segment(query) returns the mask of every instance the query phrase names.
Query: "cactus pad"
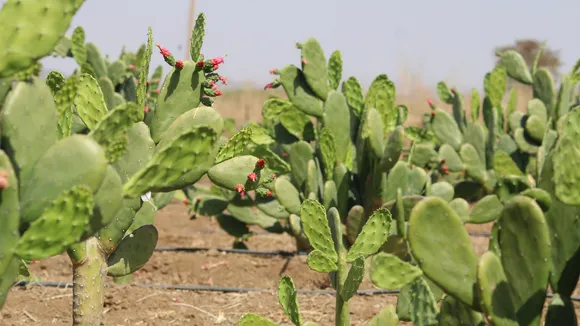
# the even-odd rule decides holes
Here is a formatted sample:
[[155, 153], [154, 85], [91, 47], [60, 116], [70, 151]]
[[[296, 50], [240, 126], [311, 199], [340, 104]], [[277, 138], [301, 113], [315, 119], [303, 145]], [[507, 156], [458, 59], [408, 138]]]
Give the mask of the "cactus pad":
[[471, 240], [460, 218], [448, 205], [444, 200], [436, 197], [428, 197], [418, 203], [412, 211], [409, 219], [408, 238], [413, 255], [426, 275], [444, 289], [446, 293], [453, 295], [469, 306], [477, 306], [475, 287], [476, 279], [477, 257], [471, 244]]
[[238, 326], [276, 326], [277, 324], [256, 314], [250, 313], [245, 313], [240, 319], [238, 322]]
[[197, 173], [190, 175], [189, 170], [193, 167], [206, 161], [217, 139], [215, 131], [206, 127], [196, 127], [184, 133], [183, 133], [171, 142], [160, 148], [156, 151], [151, 160], [146, 167], [138, 172], [127, 181], [124, 186], [125, 195], [131, 197], [137, 197], [149, 191], [170, 191], [178, 189], [194, 183], [199, 179], [200, 175]]
[[385, 208], [381, 208], [373, 212], [357, 237], [355, 242], [349, 250], [346, 257], [347, 262], [352, 262], [360, 256], [366, 257], [377, 252], [386, 241], [388, 237], [392, 220], [392, 214]]
[[424, 273], [419, 268], [401, 260], [400, 258], [394, 255], [381, 252], [372, 257], [371, 274], [371, 279], [373, 284], [380, 288], [384, 289], [393, 290], [402, 288], [411, 283], [419, 279]]
[[[321, 117], [323, 113], [323, 109], [322, 107], [323, 103], [320, 98], [318, 98], [308, 84], [304, 74], [300, 69], [292, 65], [288, 65], [280, 72], [280, 81], [289, 99], [295, 107], [307, 114], [312, 116]], [[326, 67], [326, 62], [324, 62], [324, 67]]]
[[559, 139], [554, 150], [553, 159], [553, 165], [554, 171], [553, 180], [555, 184], [555, 194], [558, 199], [564, 203], [570, 205], [580, 205], [580, 194], [579, 190], [580, 180], [580, 171], [575, 164], [580, 157], [580, 145], [578, 131], [580, 127], [580, 108], [576, 108], [571, 111], [565, 116], [563, 126], [561, 130]]
[[396, 326], [399, 324], [399, 320], [395, 310], [395, 307], [391, 305], [388, 305], [376, 315], [368, 322], [367, 326]]
[[336, 261], [330, 257], [319, 250], [312, 250], [307, 257], [307, 263], [310, 268], [315, 271], [320, 272], [327, 273], [336, 271], [338, 269]]
[[362, 256], [358, 256], [353, 262], [351, 267], [349, 270], [340, 295], [345, 302], [348, 302], [356, 293], [362, 281], [365, 274], [365, 258]]
[[298, 305], [296, 288], [292, 279], [290, 276], [285, 275], [279, 280], [278, 285], [278, 299], [280, 304], [283, 308], [284, 312], [290, 319], [295, 325], [301, 325], [302, 321]]
[[78, 76], [76, 94], [74, 101], [77, 113], [89, 130], [93, 130], [95, 128], [99, 121], [103, 119], [107, 113], [107, 108], [103, 94], [97, 80], [88, 74], [83, 74]]
[[323, 49], [319, 43], [315, 38], [308, 38], [301, 46], [302, 67], [305, 79], [312, 90], [316, 95], [324, 101], [326, 101], [330, 88], [328, 84], [328, 77], [327, 64]]
[[87, 226], [92, 213], [94, 202], [91, 193], [91, 189], [85, 186], [77, 186], [63, 193], [45, 209], [41, 216], [33, 222], [20, 239], [16, 251], [19, 257], [29, 260], [38, 259], [42, 259], [54, 256], [62, 252], [70, 245], [79, 241]]
[[343, 64], [342, 57], [340, 51], [336, 50], [337, 51], [332, 52], [329, 58], [328, 66], [328, 70], [329, 84], [330, 88], [336, 90], [340, 84], [342, 78], [342, 74]]
[[315, 200], [307, 199], [302, 203], [300, 216], [302, 221], [304, 232], [308, 238], [312, 247], [328, 257], [332, 262], [336, 262], [338, 258], [338, 255], [335, 249], [324, 206]]
[[0, 275], [2, 275], [12, 260], [14, 249], [19, 239], [19, 235], [18, 231], [19, 225], [19, 212], [18, 189], [18, 181], [9, 158], [4, 152], [0, 150], [0, 172], [5, 173], [7, 185], [4, 189], [0, 190], [0, 216], [3, 216], [0, 220]]
[[350, 107], [354, 115], [359, 119], [364, 109], [364, 98], [363, 91], [362, 87], [359, 82], [355, 77], [349, 77], [342, 85], [342, 91], [345, 96]]
[[119, 245], [108, 258], [108, 275], [117, 277], [131, 274], [142, 267], [149, 259], [153, 253], [154, 250], [157, 243], [158, 235], [156, 228], [152, 225], [144, 225], [123, 238]]

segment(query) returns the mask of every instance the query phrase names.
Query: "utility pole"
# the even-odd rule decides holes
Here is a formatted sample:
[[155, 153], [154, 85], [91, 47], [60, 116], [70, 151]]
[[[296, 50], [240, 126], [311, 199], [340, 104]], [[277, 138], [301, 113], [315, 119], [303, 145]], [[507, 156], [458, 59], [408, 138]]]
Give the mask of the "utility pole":
[[185, 58], [186, 60], [190, 59], [191, 53], [190, 54], [191, 47], [191, 43], [192, 31], [194, 27], [195, 21], [195, 0], [190, 0], [189, 10], [187, 32], [187, 41], [185, 44], [185, 49], [186, 49], [185, 53], [186, 57]]

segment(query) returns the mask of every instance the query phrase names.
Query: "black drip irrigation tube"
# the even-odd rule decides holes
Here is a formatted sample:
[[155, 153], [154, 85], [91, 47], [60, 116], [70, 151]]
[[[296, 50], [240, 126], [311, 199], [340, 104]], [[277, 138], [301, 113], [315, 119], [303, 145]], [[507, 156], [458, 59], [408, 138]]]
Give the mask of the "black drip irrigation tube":
[[[198, 285], [178, 285], [156, 284], [131, 283], [127, 285], [145, 288], [152, 288], [168, 290], [200, 291], [209, 292], [236, 293], [265, 292], [275, 292], [275, 289], [251, 288], [222, 287]], [[72, 288], [73, 284], [69, 282], [50, 282], [20, 282], [15, 284], [15, 286], [24, 287], [30, 285], [35, 286], [61, 288]], [[396, 294], [400, 293], [400, 289], [392, 290], [358, 290], [356, 295], [369, 295], [392, 294]], [[297, 293], [304, 294], [336, 295], [336, 291], [326, 290], [303, 290], [297, 289]], [[571, 296], [570, 300], [580, 302], [580, 296]], [[554, 296], [551, 292], [545, 295], [550, 299]], [[107, 283], [108, 286], [116, 284], [113, 283]]]

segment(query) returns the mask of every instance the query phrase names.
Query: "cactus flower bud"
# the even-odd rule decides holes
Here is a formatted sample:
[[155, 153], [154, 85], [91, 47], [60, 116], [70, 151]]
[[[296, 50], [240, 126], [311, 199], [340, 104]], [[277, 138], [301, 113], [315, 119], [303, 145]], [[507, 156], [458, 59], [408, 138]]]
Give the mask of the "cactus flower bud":
[[253, 172], [251, 172], [248, 176], [248, 180], [250, 180], [252, 182], [256, 182], [257, 180], [257, 175]]
[[222, 76], [218, 76], [218, 78], [222, 83], [223, 85], [227, 85], [227, 83], [228, 79], [226, 77]]
[[158, 89], [155, 91], [158, 95], [160, 93], [160, 89]]
[[150, 110], [148, 106], [146, 106], [145, 105], [144, 110], [145, 113], [149, 113]]
[[449, 172], [449, 168], [445, 165], [441, 167], [441, 169], [444, 174], [448, 174]]
[[127, 67], [131, 70], [135, 70], [136, 68], [136, 66], [132, 64], [131, 64]]
[[406, 158], [408, 154], [406, 153], [402, 153], [401, 156], [403, 159]]
[[429, 106], [432, 107], [434, 106], [434, 104], [433, 100], [429, 99], [428, 98], [428, 102], [427, 100]]
[[280, 73], [280, 72], [277, 68], [273, 68], [269, 70], [269, 73], [273, 75], [279, 75]]
[[258, 160], [256, 164], [257, 167], [261, 169], [265, 166], [266, 162], [263, 158], [262, 158], [258, 159]]
[[245, 191], [245, 187], [241, 184], [239, 184], [235, 186], [234, 190], [238, 193], [243, 193]]
[[182, 69], [184, 65], [183, 61], [180, 60], [176, 61], [175, 66], [175, 67], [177, 70], [181, 70]]
[[308, 63], [306, 59], [304, 58], [303, 57], [301, 61], [303, 65], [307, 65]]
[[272, 192], [268, 189], [266, 191], [266, 195], [267, 197], [271, 197], [272, 196]]
[[440, 162], [440, 164], [445, 164], [446, 163], [446, 159], [442, 159]]
[[434, 118], [435, 116], [435, 112], [431, 112], [431, 118]]
[[288, 157], [288, 153], [284, 152], [282, 154], [283, 157]]
[[268, 89], [272, 89], [273, 88], [273, 84], [272, 83], [268, 83], [268, 84], [264, 86], [264, 90]]
[[197, 203], [201, 202], [201, 198], [197, 197], [196, 200]]
[[157, 44], [155, 45], [159, 48], [160, 52], [164, 58], [165, 57], [170, 56], [171, 54], [168, 50], [159, 44]]
[[218, 57], [211, 60], [213, 66], [218, 65], [224, 63], [224, 58], [222, 57]]
[[204, 61], [198, 61], [196, 64], [198, 68], [203, 68], [204, 66]]
[[216, 88], [215, 93], [216, 98], [217, 96], [221, 96], [222, 94], [223, 93], [219, 90], [217, 89]]
[[189, 200], [188, 199], [184, 199], [183, 201], [184, 205], [188, 205], [189, 204]]

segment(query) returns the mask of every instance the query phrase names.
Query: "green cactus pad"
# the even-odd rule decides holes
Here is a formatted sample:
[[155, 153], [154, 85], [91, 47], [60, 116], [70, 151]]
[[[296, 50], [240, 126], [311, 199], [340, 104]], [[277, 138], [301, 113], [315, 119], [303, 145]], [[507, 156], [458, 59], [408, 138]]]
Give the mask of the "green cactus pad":
[[122, 206], [123, 200], [122, 181], [115, 169], [109, 165], [104, 178], [96, 192], [94, 194], [94, 210], [89, 224], [86, 229], [82, 239], [85, 239], [92, 235], [111, 222], [119, 210]]
[[459, 151], [463, 138], [460, 130], [457, 124], [450, 114], [440, 109], [437, 109], [433, 112], [435, 113], [432, 119], [431, 126], [434, 135], [441, 143], [445, 144], [449, 144], [454, 150]]
[[125, 153], [113, 165], [121, 178], [122, 182], [125, 183], [135, 174], [146, 166], [153, 156], [155, 145], [150, 136], [149, 129], [145, 123], [139, 122], [130, 127], [127, 132], [127, 143]]
[[439, 156], [441, 159], [445, 159], [445, 164], [448, 168], [450, 172], [461, 172], [463, 169], [463, 164], [459, 155], [451, 146], [447, 144], [443, 144], [439, 149]]
[[385, 134], [390, 133], [396, 126], [398, 113], [395, 104], [395, 100], [396, 90], [394, 82], [388, 79], [388, 76], [384, 74], [379, 74], [373, 81], [370, 86], [365, 98], [365, 103], [367, 108], [375, 108], [379, 113], [384, 129]]
[[352, 262], [360, 256], [366, 257], [377, 252], [386, 241], [388, 237], [392, 220], [392, 214], [385, 208], [380, 208], [373, 212], [373, 213], [369, 218], [358, 235], [354, 243], [347, 253], [346, 258], [347, 262]]
[[[410, 299], [410, 319], [414, 325], [438, 325], [438, 318], [439, 310], [436, 304], [436, 301], [432, 292], [427, 282], [424, 278], [420, 278], [409, 285]], [[397, 306], [397, 315], [399, 309]]]
[[408, 239], [413, 255], [426, 275], [445, 290], [445, 292], [456, 297], [465, 303], [473, 307], [477, 307], [475, 288], [476, 278], [477, 256], [471, 244], [471, 240], [460, 218], [448, 205], [444, 200], [436, 197], [428, 197], [418, 203], [410, 214], [408, 230]]
[[95, 78], [99, 78], [102, 77], [107, 76], [108, 73], [106, 64], [98, 48], [95, 44], [89, 42], [85, 45], [87, 52], [87, 61], [92, 68], [95, 74]]
[[253, 210], [254, 203], [252, 199], [246, 196], [242, 199], [241, 196], [237, 196], [229, 202], [227, 209], [235, 218], [249, 225], [257, 225], [273, 233], [278, 233], [283, 230], [278, 220], [261, 212], [260, 210]]
[[[472, 145], [477, 151], [480, 157], [484, 164], [488, 163], [487, 162], [486, 157], [487, 143], [489, 139], [486, 135], [486, 131], [484, 126], [479, 123], [474, 123], [468, 125], [465, 130], [464, 135], [464, 141]], [[495, 138], [493, 138], [493, 139], [495, 144]]]
[[523, 174], [517, 165], [513, 160], [508, 153], [500, 149], [499, 149], [494, 152], [493, 164], [494, 170], [497, 172], [498, 176], [506, 176], [510, 175], [519, 176], [523, 176]]
[[365, 259], [363, 256], [359, 256], [354, 260], [350, 269], [349, 270], [340, 295], [345, 302], [348, 302], [356, 293], [362, 281], [365, 274]]
[[324, 112], [323, 116], [325, 128], [328, 128], [332, 133], [334, 140], [337, 161], [342, 162], [346, 161], [347, 150], [351, 141], [349, 132], [351, 123], [349, 110], [346, 99], [342, 93], [333, 90], [328, 93], [328, 97], [324, 105]]
[[271, 321], [256, 314], [250, 313], [245, 313], [240, 319], [238, 322], [238, 326], [277, 326], [277, 324]]
[[444, 81], [441, 81], [437, 83], [437, 87], [436, 88], [437, 94], [440, 100], [448, 104], [452, 104], [452, 99], [453, 95], [450, 90], [448, 86]]
[[47, 150], [37, 161], [32, 171], [28, 183], [20, 183], [21, 223], [31, 222], [41, 215], [45, 208], [63, 192], [79, 184], [85, 184], [93, 192], [98, 189], [106, 173], [107, 166], [104, 150], [92, 139], [83, 135], [74, 135], [58, 141]]
[[500, 57], [500, 65], [504, 67], [509, 77], [510, 77], [520, 82], [526, 84], [531, 85], [533, 84], [533, 80], [532, 76], [524, 59], [521, 54], [514, 50], [509, 50], [498, 54]]
[[148, 29], [148, 36], [147, 47], [144, 54], [141, 59], [139, 63], [139, 80], [140, 82], [137, 86], [136, 92], [135, 92], [137, 99], [138, 120], [142, 121], [144, 117], [144, 110], [146, 101], [147, 89], [148, 86], [146, 81], [148, 77], [149, 73], [149, 69], [152, 53], [153, 40], [152, 39], [152, 30], [150, 26]]
[[400, 289], [422, 277], [423, 273], [419, 268], [401, 260], [400, 258], [394, 255], [382, 252], [372, 257], [371, 274], [371, 279], [374, 285], [380, 288], [390, 290]]
[[[109, 65], [108, 68], [108, 74], [107, 76], [113, 84], [113, 85], [117, 85], [122, 83], [122, 82], [125, 77], [125, 73], [127, 68], [125, 63], [121, 60], [117, 60]], [[153, 88], [155, 90], [156, 88], [157, 87]]]
[[508, 282], [500, 260], [494, 253], [488, 251], [482, 255], [478, 263], [477, 276], [477, 283], [479, 291], [482, 309], [494, 325], [503, 326], [515, 326], [519, 324], [516, 321], [516, 316]]
[[354, 243], [358, 235], [362, 229], [364, 225], [365, 220], [364, 209], [361, 205], [356, 205], [352, 206], [348, 213], [346, 220], [346, 229], [347, 237], [350, 243]]
[[182, 69], [178, 70], [172, 69], [165, 78], [163, 85], [158, 96], [156, 105], [150, 125], [151, 130], [151, 134], [154, 141], [158, 143], [162, 135], [174, 121], [182, 114], [194, 108], [197, 108], [200, 104], [202, 93], [202, 83], [206, 80], [203, 71], [198, 69], [195, 62], [186, 59]]
[[93, 130], [95, 128], [99, 121], [103, 119], [107, 113], [107, 106], [105, 102], [104, 97], [98, 82], [95, 78], [87, 74], [78, 75], [77, 84], [76, 95], [74, 99], [74, 103], [77, 113], [89, 130]]
[[77, 83], [77, 76], [72, 76], [67, 79], [58, 92], [54, 94], [54, 100], [56, 107], [58, 119], [58, 131], [59, 139], [70, 135], [73, 127], [73, 106], [76, 95]]
[[397, 189], [403, 189], [403, 195], [405, 195], [407, 191], [409, 182], [409, 169], [406, 163], [402, 161], [398, 161], [388, 174], [387, 183], [387, 187], [383, 190], [384, 192], [382, 196], [384, 201], [388, 202], [396, 199]]
[[247, 147], [251, 144], [252, 140], [251, 138], [253, 131], [251, 127], [247, 127], [242, 129], [237, 133], [231, 137], [228, 141], [220, 150], [215, 160], [216, 164], [232, 158], [239, 155], [243, 154], [247, 149]]
[[47, 85], [51, 90], [54, 96], [55, 95], [60, 91], [64, 85], [66, 81], [65, 77], [59, 72], [57, 71], [51, 71], [47, 76], [45, 81]]
[[293, 178], [299, 188], [302, 188], [308, 178], [308, 162], [312, 159], [314, 152], [311, 145], [304, 141], [299, 141], [292, 145], [289, 152], [290, 164]]
[[302, 202], [300, 216], [302, 221], [304, 233], [309, 240], [311, 245], [314, 249], [319, 251], [326, 256], [333, 262], [337, 262], [338, 255], [334, 247], [330, 229], [326, 215], [326, 211], [323, 205], [314, 200], [308, 199]]
[[324, 183], [323, 198], [323, 205], [324, 205], [326, 209], [330, 209], [332, 207], [337, 207], [338, 201], [336, 184], [331, 180], [328, 181]]
[[300, 199], [299, 192], [289, 180], [285, 178], [277, 178], [274, 185], [274, 190], [278, 199], [282, 205], [289, 212], [293, 214], [300, 215], [301, 211], [301, 203]]
[[540, 142], [542, 141], [545, 132], [546, 126], [545, 122], [536, 116], [530, 116], [526, 121], [525, 127], [526, 135], [530, 137], [533, 141]]
[[468, 218], [467, 223], [480, 224], [487, 223], [496, 220], [500, 216], [503, 209], [503, 204], [499, 199], [497, 195], [487, 195], [481, 199], [474, 205]]
[[153, 225], [154, 223], [156, 214], [158, 210], [155, 204], [157, 204], [152, 200], [148, 201], [144, 201], [141, 206], [141, 207], [137, 212], [134, 217], [133, 221], [129, 227], [125, 232], [125, 237], [140, 227], [146, 225]]
[[87, 51], [85, 47], [85, 31], [81, 26], [77, 26], [74, 30], [71, 39], [72, 43], [71, 44], [71, 52], [76, 62], [81, 66], [87, 62]]
[[472, 178], [482, 184], [486, 182], [487, 177], [484, 163], [477, 152], [477, 150], [470, 144], [463, 144], [460, 149], [459, 154], [463, 162], [466, 169], [467, 174]]
[[319, 135], [318, 145], [319, 145], [324, 171], [328, 179], [332, 179], [333, 175], [333, 171], [337, 160], [335, 148], [335, 142], [333, 134], [331, 130], [323, 127]]
[[396, 326], [400, 323], [394, 306], [388, 305], [370, 320], [367, 324], [367, 326]]
[[53, 97], [50, 88], [41, 80], [35, 77], [29, 82], [18, 82], [7, 96], [0, 113], [0, 128], [2, 132], [2, 148], [11, 159], [21, 184], [27, 183], [31, 174], [31, 170], [36, 162], [45, 151], [57, 141], [57, 132], [56, 128], [57, 118]]
[[[297, 67], [293, 65], [287, 65], [280, 73], [280, 81], [289, 99], [296, 108], [311, 116], [322, 117], [323, 111], [323, 103], [321, 99], [317, 97], [307, 82], [304, 73]], [[326, 62], [324, 62], [324, 67], [326, 67]]]
[[299, 139], [304, 139], [304, 136], [311, 132], [313, 127], [309, 116], [301, 111], [297, 109], [292, 105], [290, 108], [282, 112], [279, 116], [280, 122], [285, 129], [292, 135]]
[[[567, 205], [553, 197], [552, 204], [550, 210], [544, 214], [549, 227], [551, 242], [551, 257], [552, 267], [550, 284], [553, 291], [557, 292], [565, 296], [570, 296], [576, 287], [580, 270], [577, 257], [580, 246], [580, 225], [577, 221], [577, 217], [580, 213], [580, 208], [576, 206]], [[542, 173], [542, 177], [538, 185], [542, 189], [546, 190], [551, 196], [554, 196], [554, 191], [555, 185], [552, 180], [553, 174], [553, 158], [550, 154], [546, 159]]]
[[363, 91], [362, 87], [359, 82], [355, 77], [349, 77], [342, 85], [342, 93], [346, 96], [347, 102], [353, 113], [359, 119], [364, 109], [364, 98]]
[[7, 265], [2, 273], [0, 273], [0, 309], [2, 308], [10, 291], [10, 289], [17, 280], [19, 274], [19, 270], [22, 263], [21, 259], [15, 256], [14, 255]]
[[305, 79], [312, 90], [316, 95], [324, 101], [326, 101], [330, 88], [328, 82], [328, 77], [327, 64], [323, 49], [315, 38], [308, 38], [301, 46], [301, 51], [302, 67]]
[[94, 139], [105, 149], [106, 155], [109, 162], [114, 162], [120, 158], [124, 153], [127, 143], [126, 132], [134, 123], [139, 121], [137, 107], [135, 103], [129, 102], [110, 110], [105, 117], [96, 124], [89, 134]]
[[279, 280], [278, 285], [278, 299], [280, 304], [283, 308], [284, 312], [295, 325], [302, 325], [302, 319], [300, 314], [299, 307], [297, 299], [297, 292], [293, 281], [290, 276], [285, 275]]
[[415, 144], [413, 147], [412, 154], [410, 158], [411, 159], [410, 163], [422, 168], [427, 166], [428, 164], [438, 162], [439, 158], [438, 152], [434, 149], [432, 144]]
[[463, 303], [462, 303], [450, 295], [444, 297], [443, 301], [441, 302], [439, 318], [439, 325], [454, 326], [470, 325], [477, 326], [485, 326], [486, 324], [482, 315]]
[[340, 84], [342, 77], [343, 64], [341, 52], [337, 50], [332, 52], [329, 58], [328, 67], [328, 71], [329, 85], [331, 89], [337, 90]]
[[379, 111], [373, 108], [369, 108], [366, 112], [366, 116], [365, 120], [362, 125], [362, 135], [363, 139], [367, 139], [371, 149], [376, 157], [381, 157], [384, 151], [384, 126], [381, 119]]
[[216, 216], [222, 213], [226, 208], [228, 204], [228, 200], [220, 196], [214, 195], [199, 195], [192, 198], [193, 210], [198, 214], [205, 216]]
[[388, 139], [382, 156], [379, 164], [382, 171], [387, 172], [395, 165], [401, 155], [403, 149], [405, 137], [405, 129], [401, 126], [397, 126], [391, 134]]
[[16, 253], [19, 257], [29, 260], [42, 259], [54, 256], [65, 251], [68, 246], [79, 241], [90, 221], [94, 203], [91, 193], [91, 189], [85, 186], [77, 186], [59, 195], [44, 211], [40, 217], [33, 222], [20, 239], [16, 248]]
[[158, 233], [156, 228], [152, 225], [144, 225], [123, 238], [116, 249], [112, 253], [109, 257], [107, 263], [108, 264], [107, 275], [116, 277], [123, 276], [131, 274], [145, 265], [153, 253], [158, 239]]
[[[279, 201], [274, 198], [268, 197], [263, 197], [257, 196], [256, 201], [256, 207], [261, 210], [265, 214], [273, 217], [279, 219], [285, 219], [289, 217], [290, 213], [286, 209]], [[299, 208], [299, 203], [298, 206]]]
[[217, 137], [214, 130], [206, 127], [195, 127], [190, 130], [183, 133], [164, 146], [157, 149], [147, 166], [135, 174], [125, 183], [124, 188], [125, 196], [132, 197], [139, 196], [149, 191], [159, 191], [164, 192], [179, 189], [196, 182], [201, 176], [198, 171], [190, 171], [190, 167], [194, 167], [207, 161], [217, 140]]
[[205, 29], [206, 25], [205, 16], [203, 13], [200, 13], [197, 18], [192, 32], [190, 48], [190, 55], [192, 60], [197, 62], [200, 58], [200, 54], [204, 39], [205, 35]]
[[526, 196], [535, 200], [538, 205], [539, 205], [543, 212], [547, 212], [550, 210], [552, 203], [552, 199], [549, 193], [546, 191], [542, 189], [538, 188], [529, 188], [520, 193], [520, 195], [525, 196]]
[[461, 198], [455, 198], [449, 202], [449, 205], [458, 216], [465, 222], [469, 220], [469, 204], [465, 199]]
[[430, 196], [433, 196], [438, 197], [448, 202], [450, 202], [454, 197], [454, 189], [452, 185], [444, 181], [440, 181], [433, 184], [432, 183], [431, 189]]
[[495, 108], [499, 108], [502, 104], [502, 100], [506, 92], [507, 80], [507, 73], [505, 69], [500, 66], [496, 66], [486, 77], [484, 83], [484, 89], [486, 94], [489, 98], [492, 104]]
[[18, 243], [19, 237], [18, 229], [19, 225], [18, 181], [16, 175], [9, 158], [4, 152], [0, 150], [0, 172], [6, 173], [7, 187], [0, 190], [0, 216], [3, 216], [0, 220], [0, 275], [2, 275], [12, 260], [14, 249]]
[[74, 15], [84, 1], [80, 0], [52, 1], [9, 0], [5, 2], [0, 13], [0, 20], [3, 28], [0, 34], [0, 42], [5, 45], [0, 55], [0, 78], [12, 75], [28, 68], [41, 58], [51, 53], [68, 28]]
[[274, 152], [265, 146], [256, 146], [252, 152], [252, 155], [256, 157], [263, 158], [266, 162], [267, 170], [273, 172], [277, 175], [283, 175], [289, 173], [291, 169], [290, 165], [282, 158]]
[[571, 111], [565, 116], [563, 126], [560, 132], [560, 138], [554, 150], [553, 157], [553, 170], [554, 168], [553, 180], [555, 184], [555, 196], [562, 202], [569, 205], [580, 205], [580, 194], [578, 185], [580, 184], [580, 173], [575, 164], [580, 156], [580, 146], [578, 132], [578, 128], [580, 128], [580, 108], [576, 108]]
[[463, 94], [455, 92], [454, 93], [452, 107], [452, 111], [454, 119], [456, 122], [461, 132], [465, 132], [466, 127], [465, 110], [464, 105]]
[[538, 99], [542, 101], [546, 106], [549, 116], [555, 108], [557, 96], [554, 81], [550, 72], [546, 67], [541, 67], [536, 70], [533, 76], [533, 96]]
[[336, 261], [321, 251], [314, 249], [307, 257], [307, 263], [310, 269], [319, 272], [328, 273], [336, 271], [338, 269]]
[[98, 79], [99, 87], [100, 87], [103, 94], [103, 97], [106, 104], [107, 109], [111, 110], [116, 107], [115, 106], [115, 93], [115, 87], [112, 82], [108, 77], [102, 77]]
[[540, 207], [533, 199], [522, 196], [515, 196], [506, 204], [498, 222], [499, 232], [499, 248], [501, 252], [501, 260], [512, 295], [518, 323], [526, 325], [539, 324], [545, 297], [545, 293], [550, 273], [550, 241], [548, 228], [544, 216]]
[[129, 199], [124, 199], [120, 208], [117, 212], [112, 222], [101, 229], [96, 236], [101, 246], [106, 253], [109, 254], [115, 249], [125, 234], [127, 229], [131, 226], [135, 216], [142, 206], [141, 198], [131, 198]]
[[575, 310], [575, 306], [571, 299], [556, 293], [551, 301], [548, 306], [548, 311], [546, 317], [546, 325], [577, 325], [578, 321]]

